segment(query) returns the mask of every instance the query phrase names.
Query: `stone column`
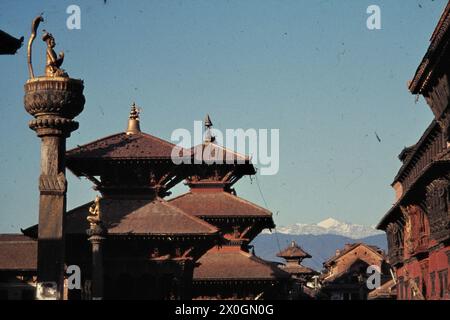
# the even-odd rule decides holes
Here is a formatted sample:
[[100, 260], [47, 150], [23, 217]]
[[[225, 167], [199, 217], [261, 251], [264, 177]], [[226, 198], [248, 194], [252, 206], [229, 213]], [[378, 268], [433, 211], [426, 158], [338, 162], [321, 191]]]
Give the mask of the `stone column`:
[[39, 181], [40, 200], [39, 205], [38, 254], [38, 278], [37, 299], [62, 299], [64, 282], [64, 224], [66, 209], [66, 198], [67, 184], [65, 176], [65, 162], [66, 138], [70, 137], [70, 133], [78, 128], [78, 123], [72, 119], [83, 110], [85, 100], [83, 93], [84, 86], [82, 81], [65, 77], [37, 77], [26, 81], [24, 102], [26, 111], [34, 116], [35, 120], [30, 121], [29, 127], [36, 132], [41, 141], [41, 165]]
[[92, 250], [92, 270], [91, 274], [92, 286], [91, 294], [92, 300], [103, 300], [103, 284], [104, 280], [103, 275], [103, 264], [102, 243], [105, 238], [104, 237], [107, 233], [107, 228], [104, 227], [101, 219], [102, 215], [101, 210], [101, 199], [98, 195], [89, 209], [89, 215], [86, 217], [90, 224], [90, 228], [86, 232], [89, 237], [89, 241], [91, 242]]
[[104, 236], [106, 233], [105, 228], [102, 227], [101, 223], [95, 225], [91, 224], [91, 228], [87, 230], [87, 233], [92, 246], [92, 288], [91, 292], [92, 300], [102, 300], [103, 298], [104, 275], [103, 274], [103, 262], [102, 243], [105, 238]]

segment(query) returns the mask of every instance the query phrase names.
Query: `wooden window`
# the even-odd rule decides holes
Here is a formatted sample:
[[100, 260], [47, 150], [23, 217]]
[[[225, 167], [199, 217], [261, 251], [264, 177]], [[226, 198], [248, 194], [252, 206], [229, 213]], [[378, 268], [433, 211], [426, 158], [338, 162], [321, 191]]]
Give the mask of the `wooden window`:
[[439, 297], [443, 299], [447, 292], [448, 275], [448, 271], [447, 269], [439, 272]]
[[431, 291], [431, 296], [434, 296], [436, 294], [435, 277], [435, 272], [431, 272], [433, 273], [430, 273]]
[[421, 285], [420, 278], [418, 277], [415, 278], [416, 285], [419, 290], [421, 290], [420, 287], [421, 289]]
[[422, 291], [423, 298], [424, 296], [426, 299], [428, 288], [425, 277], [422, 278], [422, 284], [421, 282], [422, 288], [421, 292]]
[[444, 295], [447, 294], [448, 294], [448, 270], [445, 270], [443, 273], [443, 283], [444, 291]]

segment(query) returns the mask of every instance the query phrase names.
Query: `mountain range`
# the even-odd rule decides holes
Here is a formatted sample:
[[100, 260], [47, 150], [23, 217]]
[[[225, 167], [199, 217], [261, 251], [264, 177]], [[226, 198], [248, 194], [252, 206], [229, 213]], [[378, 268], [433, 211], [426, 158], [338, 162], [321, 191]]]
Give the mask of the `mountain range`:
[[[295, 224], [285, 227], [279, 227], [276, 231], [283, 234], [301, 235], [308, 234], [314, 235], [331, 234], [339, 235], [350, 238], [355, 239], [359, 239], [379, 234], [385, 234], [381, 231], [377, 230], [373, 227], [370, 227], [362, 225], [348, 223], [339, 221], [333, 218], [328, 218], [316, 224], [303, 224], [299, 223]], [[270, 233], [270, 231], [266, 231], [265, 233]]]
[[316, 224], [296, 224], [286, 227], [281, 227], [276, 230], [268, 231], [263, 232], [252, 241], [256, 255], [264, 259], [271, 261], [283, 262], [283, 259], [276, 257], [277, 253], [289, 245], [293, 240], [312, 256], [312, 258], [303, 260], [303, 264], [318, 271], [322, 270], [322, 264], [331, 257], [335, 255], [337, 249], [341, 249], [348, 243], [354, 243], [361, 242], [377, 246], [386, 251], [387, 249], [387, 242], [385, 233], [379, 231], [372, 227], [342, 222], [332, 218], [329, 218]]

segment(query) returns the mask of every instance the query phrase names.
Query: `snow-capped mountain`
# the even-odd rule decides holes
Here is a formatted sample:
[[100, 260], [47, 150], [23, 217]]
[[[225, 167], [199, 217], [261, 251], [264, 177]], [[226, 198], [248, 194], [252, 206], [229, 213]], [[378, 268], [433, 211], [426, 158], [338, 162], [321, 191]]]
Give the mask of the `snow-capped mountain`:
[[[276, 230], [278, 233], [296, 235], [303, 235], [308, 234], [315, 235], [330, 234], [339, 235], [354, 239], [358, 239], [384, 233], [372, 227], [355, 224], [348, 223], [339, 221], [333, 218], [328, 218], [316, 224], [303, 224], [299, 223], [292, 225], [284, 227], [278, 227]], [[265, 233], [271, 233], [266, 231]]]

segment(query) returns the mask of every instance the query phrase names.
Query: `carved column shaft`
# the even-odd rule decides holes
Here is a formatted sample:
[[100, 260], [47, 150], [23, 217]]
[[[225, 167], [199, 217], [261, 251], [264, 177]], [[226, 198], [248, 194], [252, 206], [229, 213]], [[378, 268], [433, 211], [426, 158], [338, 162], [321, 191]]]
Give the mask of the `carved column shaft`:
[[64, 164], [65, 138], [58, 136], [43, 136], [41, 142], [41, 172], [39, 184], [40, 193], [39, 214], [38, 245], [38, 282], [56, 282], [58, 292], [56, 298], [61, 300], [63, 292], [64, 258], [64, 223], [66, 208], [66, 185], [64, 169]]
[[65, 166], [65, 155], [64, 157], [66, 146], [65, 147], [66, 141], [65, 137], [55, 136], [43, 136], [41, 139], [41, 175], [47, 175], [56, 176], [60, 173], [64, 174]]
[[41, 138], [41, 173], [39, 179], [40, 200], [39, 205], [38, 254], [38, 284], [37, 295], [38, 299], [62, 299], [64, 286], [64, 269], [65, 255], [64, 250], [65, 246], [64, 231], [66, 207], [66, 198], [67, 184], [65, 176], [65, 160], [66, 139], [72, 131], [78, 128], [78, 123], [71, 120], [83, 110], [84, 103], [83, 88], [83, 82], [75, 79], [55, 77], [53, 78], [39, 77], [28, 80], [25, 86], [25, 109], [36, 118], [29, 122], [30, 128], [36, 132], [37, 136]]

